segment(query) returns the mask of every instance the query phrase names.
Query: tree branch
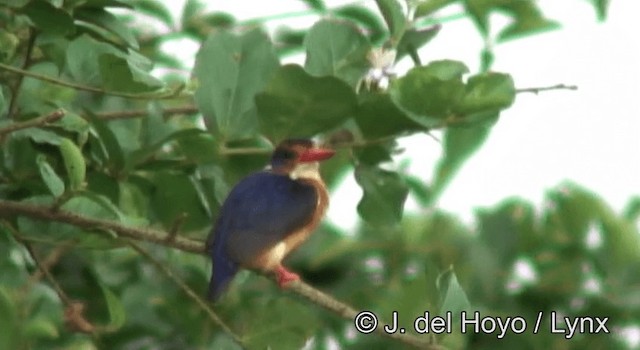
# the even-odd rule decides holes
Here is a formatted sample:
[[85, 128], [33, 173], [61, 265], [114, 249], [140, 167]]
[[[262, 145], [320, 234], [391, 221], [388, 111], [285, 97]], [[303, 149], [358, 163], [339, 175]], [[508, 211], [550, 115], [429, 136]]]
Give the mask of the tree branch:
[[[0, 200], [0, 217], [10, 214], [27, 216], [36, 219], [46, 220], [65, 223], [87, 229], [101, 228], [114, 232], [120, 236], [138, 241], [150, 242], [188, 252], [206, 255], [205, 242], [191, 240], [178, 236], [171, 240], [169, 234], [163, 231], [144, 228], [138, 228], [128, 227], [115, 222], [91, 218], [60, 210], [54, 211], [47, 207], [4, 200]], [[297, 281], [288, 285], [288, 290], [333, 313], [352, 322], [357, 313], [356, 309], [324, 293], [301, 281]], [[430, 349], [442, 349], [437, 345], [409, 334], [389, 334], [384, 331], [382, 326], [376, 329], [379, 334], [417, 348]], [[275, 281], [273, 275], [268, 277]]]
[[208, 303], [191, 288], [179, 277], [162, 263], [156, 259], [144, 249], [134, 242], [129, 239], [128, 243], [131, 247], [133, 249], [150, 262], [160, 271], [182, 289], [184, 293], [206, 312], [210, 319], [219, 326], [242, 348], [246, 348], [246, 347], [242, 339], [232, 331], [228, 325], [218, 316]]
[[558, 84], [556, 85], [545, 87], [538, 87], [526, 88], [516, 89], [516, 93], [531, 93], [538, 94], [539, 92], [553, 90], [577, 90], [578, 88], [577, 86], [573, 85]]
[[95, 87], [65, 81], [48, 76], [32, 72], [1, 63], [0, 64], [0, 68], [14, 73], [40, 80], [50, 83], [75, 89], [85, 91], [121, 97], [133, 99], [168, 99], [178, 97], [184, 86], [182, 85], [169, 91], [163, 92], [139, 93], [127, 93], [114, 91], [110, 91]]
[[32, 119], [21, 122], [13, 123], [7, 126], [0, 128], [0, 139], [5, 135], [19, 130], [28, 128], [41, 126], [46, 124], [55, 122], [59, 120], [64, 116], [66, 112], [62, 109], [58, 109], [48, 114]]
[[[137, 110], [132, 110], [96, 113], [97, 118], [103, 120], [111, 120], [126, 119], [144, 117], [150, 114], [149, 110], [143, 109], [139, 109]], [[174, 115], [181, 114], [194, 114], [199, 112], [196, 106], [189, 105], [187, 106], [175, 107], [162, 109], [161, 113], [164, 117]]]
[[[20, 88], [22, 84], [24, 76], [20, 75], [17, 80], [15, 86], [14, 84], [12, 95], [9, 104], [8, 110], [8, 114], [9, 118], [13, 118], [17, 107], [16, 103], [19, 95]], [[30, 66], [31, 62], [31, 58], [37, 34], [34, 30], [29, 29], [29, 39], [28, 39], [26, 51], [22, 66], [22, 69], [25, 70]]]

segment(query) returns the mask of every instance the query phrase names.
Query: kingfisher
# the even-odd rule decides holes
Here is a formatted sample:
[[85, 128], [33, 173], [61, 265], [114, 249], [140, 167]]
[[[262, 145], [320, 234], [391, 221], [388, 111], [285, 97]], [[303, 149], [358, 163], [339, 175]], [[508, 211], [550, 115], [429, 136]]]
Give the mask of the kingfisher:
[[211, 232], [207, 249], [212, 258], [213, 266], [208, 295], [209, 299], [215, 301], [223, 294], [226, 288], [240, 268], [255, 270], [270, 274], [275, 274], [279, 285], [282, 289], [290, 282], [298, 280], [299, 276], [282, 265], [282, 260], [308, 238], [324, 216], [329, 200], [327, 189], [319, 173], [319, 162], [328, 159], [336, 152], [327, 148], [316, 147], [310, 139], [288, 139], [278, 144], [271, 157], [270, 165], [264, 170], [245, 177], [232, 189], [221, 207], [218, 219]]

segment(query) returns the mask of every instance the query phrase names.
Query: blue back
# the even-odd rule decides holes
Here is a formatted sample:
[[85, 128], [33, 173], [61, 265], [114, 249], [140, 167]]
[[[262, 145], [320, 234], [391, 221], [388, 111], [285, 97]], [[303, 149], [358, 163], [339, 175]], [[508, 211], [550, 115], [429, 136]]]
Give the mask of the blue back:
[[312, 185], [290, 179], [287, 175], [274, 174], [266, 171], [248, 176], [234, 187], [221, 208], [219, 218], [213, 230], [213, 243], [209, 248], [209, 252], [212, 256], [214, 268], [209, 290], [210, 298], [217, 299], [235, 274], [239, 266], [246, 264], [264, 250], [280, 242], [290, 234], [301, 228], [311, 220], [317, 205], [317, 193]]

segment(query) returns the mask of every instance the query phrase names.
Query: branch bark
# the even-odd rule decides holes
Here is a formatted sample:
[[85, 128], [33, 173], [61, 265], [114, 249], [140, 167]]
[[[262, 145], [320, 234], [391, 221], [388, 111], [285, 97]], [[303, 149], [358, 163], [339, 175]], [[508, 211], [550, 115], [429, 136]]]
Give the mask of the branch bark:
[[19, 130], [28, 128], [41, 126], [46, 124], [55, 122], [59, 120], [64, 116], [66, 112], [62, 109], [58, 109], [48, 114], [32, 119], [21, 122], [13, 123], [7, 126], [0, 128], [0, 139], [5, 135]]
[[[151, 242], [187, 252], [206, 255], [205, 243], [180, 237], [173, 237], [168, 233], [160, 230], [128, 227], [112, 221], [91, 218], [60, 210], [53, 210], [48, 207], [3, 200], [0, 200], [0, 217], [6, 216], [10, 214], [29, 217], [38, 219], [66, 223], [79, 227], [89, 229], [101, 228], [115, 232], [118, 236], [131, 239], [135, 241]], [[301, 281], [297, 281], [288, 285], [288, 290], [329, 311], [346, 320], [353, 321], [357, 313], [356, 309]], [[401, 342], [407, 345], [417, 348], [434, 350], [442, 347], [427, 340], [408, 334], [389, 334], [383, 331], [384, 327], [379, 327], [375, 330], [381, 335]], [[274, 277], [268, 276], [274, 281]]]

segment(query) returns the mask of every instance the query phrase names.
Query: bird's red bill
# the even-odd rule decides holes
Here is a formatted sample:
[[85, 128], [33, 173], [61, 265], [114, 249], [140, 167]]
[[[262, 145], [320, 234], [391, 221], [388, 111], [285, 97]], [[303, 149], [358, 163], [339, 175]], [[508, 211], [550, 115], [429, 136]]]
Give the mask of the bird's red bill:
[[309, 149], [304, 152], [300, 157], [300, 161], [303, 162], [321, 161], [332, 157], [335, 153], [335, 151], [331, 149], [313, 148], [314, 149]]

